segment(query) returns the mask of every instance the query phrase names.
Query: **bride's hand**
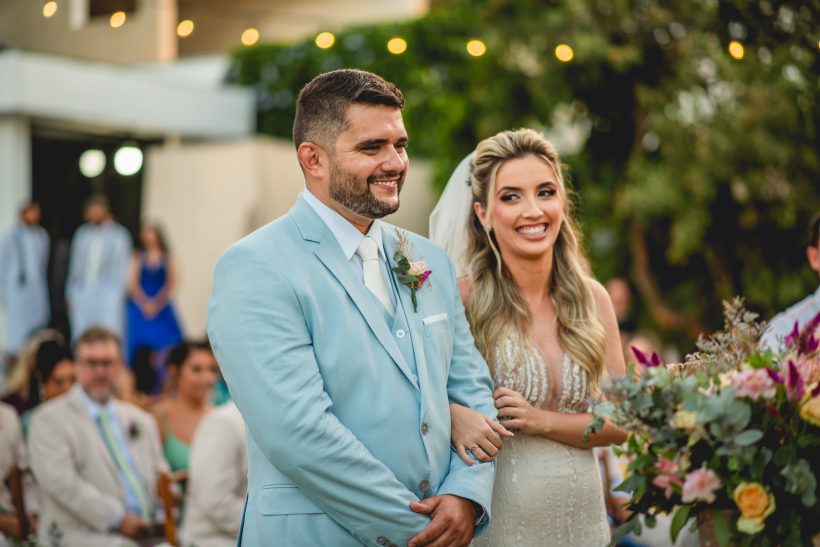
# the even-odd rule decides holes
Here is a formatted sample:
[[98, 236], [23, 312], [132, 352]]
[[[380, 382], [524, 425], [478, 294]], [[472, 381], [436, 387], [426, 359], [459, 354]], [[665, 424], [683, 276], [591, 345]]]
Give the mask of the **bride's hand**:
[[495, 390], [493, 394], [495, 401], [495, 405], [498, 411], [499, 420], [503, 422], [504, 426], [512, 430], [517, 430], [526, 433], [533, 433], [533, 427], [536, 415], [539, 411], [534, 408], [519, 392], [503, 387]]
[[500, 436], [512, 438], [513, 434], [500, 424], [476, 411], [457, 404], [450, 404], [452, 441], [461, 459], [470, 466], [476, 463], [467, 453], [468, 449], [475, 458], [482, 462], [489, 462], [493, 460], [503, 446]]

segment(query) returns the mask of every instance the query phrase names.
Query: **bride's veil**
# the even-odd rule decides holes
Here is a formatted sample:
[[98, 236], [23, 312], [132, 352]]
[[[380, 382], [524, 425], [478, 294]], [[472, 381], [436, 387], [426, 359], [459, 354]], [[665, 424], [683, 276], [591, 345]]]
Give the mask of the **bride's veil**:
[[468, 222], [473, 211], [472, 202], [472, 191], [470, 183], [473, 159], [476, 153], [472, 152], [461, 161], [451, 176], [438, 202], [430, 216], [429, 223], [429, 235], [431, 240], [443, 247], [455, 264], [457, 276], [467, 275], [466, 247], [467, 249]]

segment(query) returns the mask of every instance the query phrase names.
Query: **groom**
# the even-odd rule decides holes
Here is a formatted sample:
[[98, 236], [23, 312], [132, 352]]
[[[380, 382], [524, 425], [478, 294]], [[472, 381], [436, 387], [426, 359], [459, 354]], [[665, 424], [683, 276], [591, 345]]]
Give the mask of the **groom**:
[[[473, 341], [456, 286], [452, 263], [440, 248], [417, 235], [399, 231], [378, 219], [396, 211], [409, 163], [402, 114], [403, 96], [395, 86], [374, 74], [353, 69], [323, 73], [304, 87], [298, 98], [293, 134], [306, 187], [289, 213], [234, 244], [217, 262], [208, 314], [208, 333], [228, 384], [248, 427], [249, 485], [240, 535], [240, 545], [334, 546], [467, 545], [475, 532], [488, 525], [494, 470], [491, 463], [467, 467], [451, 448], [449, 402], [461, 403], [494, 418], [491, 379]], [[398, 251], [408, 260], [395, 259]]]

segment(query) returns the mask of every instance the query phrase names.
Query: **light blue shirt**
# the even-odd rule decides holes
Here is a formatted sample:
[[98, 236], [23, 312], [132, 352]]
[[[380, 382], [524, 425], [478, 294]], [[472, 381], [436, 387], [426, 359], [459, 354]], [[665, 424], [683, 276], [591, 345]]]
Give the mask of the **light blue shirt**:
[[820, 311], [820, 286], [816, 292], [808, 296], [772, 318], [768, 326], [761, 339], [761, 346], [775, 351], [781, 351], [785, 348], [783, 343], [785, 339], [792, 331], [796, 321], [798, 325], [799, 330]]
[[390, 296], [392, 305], [396, 310], [397, 301], [392, 286], [387, 259], [384, 254], [381, 224], [377, 218], [373, 220], [367, 234], [363, 234], [344, 217], [324, 204], [306, 188], [302, 195], [305, 200], [317, 214], [332, 233], [337, 241], [346, 259], [351, 263], [358, 278], [364, 283], [364, 276], [362, 259], [355, 252], [365, 237], [369, 236], [376, 242], [379, 254], [379, 262], [383, 280]]
[[[98, 424], [98, 417], [104, 408], [108, 413], [116, 441], [121, 451], [125, 455], [127, 462], [132, 468], [135, 476], [141, 481], [141, 477], [138, 472], [129, 447], [125, 433], [119, 419], [112, 396], [104, 406], [90, 398], [82, 388], [79, 391], [88, 412], [95, 424]], [[125, 497], [125, 513], [118, 514], [111, 527], [116, 528], [126, 513], [141, 515], [140, 501], [137, 494], [130, 486], [124, 475], [115, 464]]]

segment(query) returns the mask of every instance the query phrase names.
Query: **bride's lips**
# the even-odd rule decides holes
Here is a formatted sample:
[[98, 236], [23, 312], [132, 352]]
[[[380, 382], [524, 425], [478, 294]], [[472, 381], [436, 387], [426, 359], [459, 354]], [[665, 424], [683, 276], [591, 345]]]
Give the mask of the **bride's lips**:
[[516, 227], [516, 232], [520, 235], [527, 239], [534, 240], [542, 239], [546, 235], [548, 228], [548, 223], [537, 223], [535, 224], [529, 224]]

